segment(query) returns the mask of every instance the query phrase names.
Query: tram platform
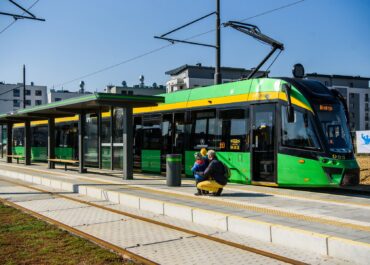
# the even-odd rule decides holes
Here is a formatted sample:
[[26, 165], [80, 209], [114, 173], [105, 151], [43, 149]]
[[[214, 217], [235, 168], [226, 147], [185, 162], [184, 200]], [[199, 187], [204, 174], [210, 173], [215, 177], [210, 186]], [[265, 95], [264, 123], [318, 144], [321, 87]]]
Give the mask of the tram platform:
[[367, 264], [370, 259], [370, 195], [350, 191], [337, 194], [336, 192], [320, 192], [315, 190], [287, 189], [232, 184], [226, 185], [222, 197], [204, 196], [194, 196], [195, 189], [193, 180], [183, 179], [182, 187], [167, 187], [164, 176], [145, 174], [134, 174], [134, 180], [124, 180], [120, 178], [122, 173], [92, 169], [87, 174], [79, 174], [73, 171], [65, 172], [62, 168], [50, 170], [45, 168], [45, 164], [34, 164], [30, 166], [11, 164], [0, 162], [0, 177], [18, 179], [29, 182], [110, 201], [140, 210], [147, 211], [159, 216], [166, 216], [215, 228], [221, 231], [227, 231], [288, 247], [292, 247], [346, 260], [360, 264]]

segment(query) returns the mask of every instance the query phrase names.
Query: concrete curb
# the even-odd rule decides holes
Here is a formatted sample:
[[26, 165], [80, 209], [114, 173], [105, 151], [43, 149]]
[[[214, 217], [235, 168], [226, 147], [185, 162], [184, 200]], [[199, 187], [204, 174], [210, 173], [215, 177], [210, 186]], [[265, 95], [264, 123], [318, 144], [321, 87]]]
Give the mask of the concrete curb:
[[25, 181], [71, 192], [89, 196], [94, 198], [108, 200], [125, 206], [171, 217], [217, 228], [223, 231], [228, 231], [246, 236], [252, 237], [262, 241], [275, 243], [281, 245], [311, 251], [336, 258], [346, 259], [359, 264], [367, 264], [370, 259], [370, 244], [355, 241], [312, 232], [305, 230], [275, 224], [241, 217], [182, 205], [178, 204], [121, 193], [91, 186], [87, 184], [75, 184], [71, 183], [66, 180], [59, 180], [6, 170], [0, 170], [1, 175], [11, 178]]

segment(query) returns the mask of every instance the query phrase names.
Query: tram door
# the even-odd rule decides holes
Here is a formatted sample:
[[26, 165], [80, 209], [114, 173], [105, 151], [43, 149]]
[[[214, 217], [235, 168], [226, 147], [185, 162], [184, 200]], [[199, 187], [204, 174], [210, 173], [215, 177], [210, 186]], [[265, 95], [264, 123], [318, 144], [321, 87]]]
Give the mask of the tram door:
[[276, 182], [276, 135], [275, 112], [276, 104], [259, 104], [257, 105], [252, 105], [251, 112], [251, 137], [252, 141], [251, 148], [251, 167], [252, 181], [271, 182]]

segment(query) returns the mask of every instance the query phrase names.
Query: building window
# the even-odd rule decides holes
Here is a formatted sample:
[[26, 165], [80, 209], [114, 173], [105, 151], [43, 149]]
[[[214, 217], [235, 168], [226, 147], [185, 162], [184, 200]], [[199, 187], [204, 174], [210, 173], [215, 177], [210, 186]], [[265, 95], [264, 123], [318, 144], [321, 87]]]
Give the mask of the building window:
[[40, 90], [35, 90], [35, 95], [38, 96], [42, 96], [42, 91]]
[[55, 102], [61, 101], [63, 99], [59, 98], [55, 98]]
[[369, 130], [369, 123], [366, 123], [365, 128], [367, 130]]
[[133, 91], [128, 91], [128, 95], [133, 95], [134, 94]]
[[20, 107], [20, 101], [18, 100], [13, 100], [13, 107]]
[[26, 89], [28, 90], [26, 90], [26, 95], [29, 96], [31, 95], [31, 90]]
[[365, 102], [368, 102], [369, 100], [369, 94], [365, 94]]
[[122, 89], [121, 94], [126, 95], [127, 93], [127, 91], [123, 90]]
[[35, 100], [35, 105], [42, 105], [42, 101], [40, 100]]
[[354, 87], [354, 83], [352, 82], [350, 82], [350, 87], [353, 88]]
[[25, 101], [26, 105], [26, 106], [30, 106], [31, 104], [31, 100], [27, 100]]
[[328, 86], [329, 82], [328, 84], [328, 81], [326, 81], [324, 82], [325, 86]]
[[20, 90], [18, 89], [13, 89], [13, 97], [20, 97]]

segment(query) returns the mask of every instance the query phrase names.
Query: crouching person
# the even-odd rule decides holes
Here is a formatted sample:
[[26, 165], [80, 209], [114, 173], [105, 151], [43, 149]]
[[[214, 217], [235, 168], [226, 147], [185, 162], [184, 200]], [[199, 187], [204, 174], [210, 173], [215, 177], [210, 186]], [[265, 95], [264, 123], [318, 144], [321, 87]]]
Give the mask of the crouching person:
[[207, 154], [209, 160], [209, 164], [207, 168], [204, 172], [204, 176], [207, 180], [200, 182], [197, 184], [197, 188], [201, 190], [205, 190], [213, 193], [214, 196], [220, 196], [223, 190], [223, 188], [227, 183], [227, 179], [224, 165], [217, 159], [216, 154], [214, 150], [209, 150]]
[[[191, 170], [192, 170], [194, 176], [196, 181], [196, 186], [201, 182], [205, 180], [204, 173], [204, 172], [207, 167], [207, 165], [205, 161], [200, 153], [195, 153], [195, 162]], [[205, 194], [204, 191], [198, 188], [197, 193], [193, 194], [196, 195], [196, 196]]]

